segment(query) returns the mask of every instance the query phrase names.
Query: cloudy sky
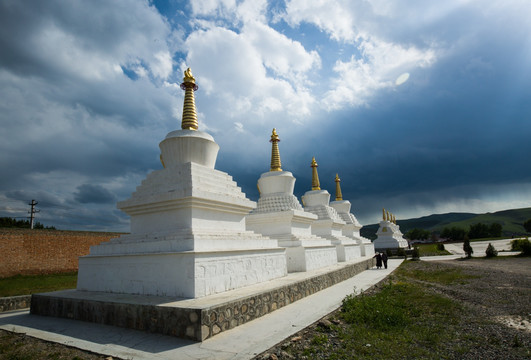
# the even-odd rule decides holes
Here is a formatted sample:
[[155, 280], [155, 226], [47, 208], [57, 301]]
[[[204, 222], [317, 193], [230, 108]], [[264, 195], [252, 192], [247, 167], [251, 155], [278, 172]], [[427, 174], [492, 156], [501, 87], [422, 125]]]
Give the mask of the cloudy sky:
[[0, 0], [0, 216], [26, 217], [31, 199], [39, 201], [37, 221], [63, 229], [128, 231], [129, 219], [116, 208], [116, 201], [127, 199], [147, 173], [160, 168], [158, 144], [167, 133], [180, 127], [183, 93], [179, 87], [185, 67], [191, 67], [200, 89], [195, 94], [201, 130], [211, 133], [221, 147], [216, 167], [231, 174], [251, 200], [257, 200], [256, 180], [269, 169], [271, 129], [277, 127], [283, 169], [292, 172], [297, 179], [295, 193], [300, 196], [311, 187], [311, 157], [316, 156], [322, 188], [333, 194], [335, 173], [340, 173], [343, 195], [362, 224], [378, 222], [383, 206], [401, 219], [446, 212], [483, 212], [531, 206], [531, 3], [527, 0], [457, 0], [435, 1], [407, 0], [271, 0], [75, 1], [38, 1]]

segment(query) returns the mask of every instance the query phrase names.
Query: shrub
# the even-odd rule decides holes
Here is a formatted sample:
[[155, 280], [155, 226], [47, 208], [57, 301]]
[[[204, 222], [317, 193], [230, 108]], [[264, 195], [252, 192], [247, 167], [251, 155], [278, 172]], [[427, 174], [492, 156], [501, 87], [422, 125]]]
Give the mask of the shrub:
[[470, 244], [468, 237], [466, 237], [463, 244], [463, 249], [467, 257], [467, 258], [471, 258], [472, 254], [473, 254], [473, 250]]
[[405, 259], [407, 259], [407, 255], [404, 249], [403, 248], [399, 248], [397, 251], [397, 255], [400, 256], [404, 256]]
[[531, 243], [528, 239], [524, 238], [522, 239], [515, 239], [511, 241], [511, 250], [514, 251], [520, 251], [522, 255], [527, 256], [531, 256]]
[[498, 252], [490, 242], [486, 250], [486, 257], [488, 258], [492, 257], [496, 257], [498, 254]]
[[386, 249], [386, 254], [388, 257], [388, 258], [392, 256], [393, 256], [392, 250], [390, 249]]
[[414, 246], [412, 253], [412, 259], [414, 260], [418, 260], [420, 256], [420, 252], [418, 246]]
[[437, 246], [437, 250], [442, 251], [446, 250], [445, 249], [444, 244], [440, 243], [438, 243]]

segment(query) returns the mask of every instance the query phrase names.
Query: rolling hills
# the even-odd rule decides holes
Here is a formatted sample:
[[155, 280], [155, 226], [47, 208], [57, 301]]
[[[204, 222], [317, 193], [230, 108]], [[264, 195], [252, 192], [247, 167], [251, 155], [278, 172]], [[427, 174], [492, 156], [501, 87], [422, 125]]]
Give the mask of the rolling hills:
[[[418, 218], [402, 220], [397, 220], [397, 223], [400, 227], [401, 232], [405, 234], [410, 230], [416, 228], [427, 230], [438, 233], [442, 231], [445, 227], [458, 227], [468, 230], [471, 225], [478, 223], [490, 224], [494, 223], [498, 223], [502, 225], [502, 232], [503, 236], [522, 235], [527, 233], [522, 225], [526, 220], [531, 218], [531, 207], [527, 208], [505, 210], [491, 213], [480, 214], [468, 213], [457, 213], [435, 214]], [[371, 239], [375, 239], [379, 224], [372, 224], [364, 226], [361, 230], [361, 235]]]

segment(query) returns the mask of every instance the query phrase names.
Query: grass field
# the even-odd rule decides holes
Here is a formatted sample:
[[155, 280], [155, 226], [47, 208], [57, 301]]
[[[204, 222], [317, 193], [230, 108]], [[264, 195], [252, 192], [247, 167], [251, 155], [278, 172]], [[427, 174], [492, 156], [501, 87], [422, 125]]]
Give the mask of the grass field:
[[419, 244], [415, 246], [417, 246], [419, 250], [419, 255], [422, 256], [432, 256], [447, 255], [451, 255], [451, 253], [445, 250], [438, 250], [437, 248], [437, 244]]
[[0, 297], [23, 295], [27, 295], [35, 293], [47, 292], [75, 288], [77, 283], [77, 272], [69, 273], [43, 275], [19, 275], [0, 279]]

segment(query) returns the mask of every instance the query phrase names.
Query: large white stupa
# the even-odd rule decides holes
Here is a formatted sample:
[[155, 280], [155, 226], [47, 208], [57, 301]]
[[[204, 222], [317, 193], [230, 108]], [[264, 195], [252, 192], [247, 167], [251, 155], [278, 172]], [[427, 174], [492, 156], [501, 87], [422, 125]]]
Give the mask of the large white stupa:
[[361, 256], [373, 256], [375, 252], [374, 246], [370, 240], [360, 235], [361, 224], [360, 224], [355, 216], [350, 212], [351, 208], [351, 203], [347, 200], [343, 200], [341, 189], [339, 176], [336, 174], [335, 182], [336, 186], [335, 201], [330, 202], [330, 206], [334, 208], [340, 217], [346, 224], [342, 227], [342, 234], [347, 237], [352, 239], [360, 245]]
[[376, 234], [377, 238], [374, 242], [374, 246], [376, 251], [380, 251], [388, 249], [404, 249], [408, 248], [408, 243], [406, 239], [404, 239], [399, 227], [396, 223], [396, 217], [384, 209], [383, 210], [383, 219], [384, 220], [380, 221], [379, 228]]
[[330, 194], [325, 190], [321, 190], [317, 169], [318, 165], [314, 157], [311, 164], [312, 170], [312, 190], [306, 192], [302, 197], [305, 211], [318, 215], [318, 219], [312, 223], [311, 230], [314, 235], [328, 239], [336, 246], [337, 258], [339, 262], [349, 261], [361, 257], [361, 253], [360, 244], [350, 238], [343, 235], [342, 230], [346, 224], [341, 218], [335, 209], [329, 205], [330, 199]]
[[311, 230], [311, 225], [318, 217], [313, 214], [304, 211], [297, 198], [293, 195], [295, 179], [290, 171], [282, 171], [278, 144], [280, 140], [274, 128], [271, 136], [272, 150], [270, 171], [262, 174], [258, 181], [258, 187], [260, 194], [257, 206], [246, 218], [247, 229], [266, 235], [278, 241], [278, 245], [286, 248], [286, 255], [288, 272], [308, 271], [337, 263], [336, 246], [329, 240], [312, 235]]
[[181, 130], [171, 131], [160, 144], [162, 169], [150, 173], [128, 200], [118, 202], [118, 208], [131, 216], [131, 233], [91, 248], [89, 255], [80, 258], [77, 290], [133, 294], [160, 295], [196, 298], [258, 283], [287, 275], [286, 251], [273, 240], [245, 229], [245, 217], [257, 204], [249, 200], [229, 175], [214, 168], [219, 147], [211, 135], [198, 130], [194, 93], [198, 88], [189, 68], [180, 86], [185, 92]]

